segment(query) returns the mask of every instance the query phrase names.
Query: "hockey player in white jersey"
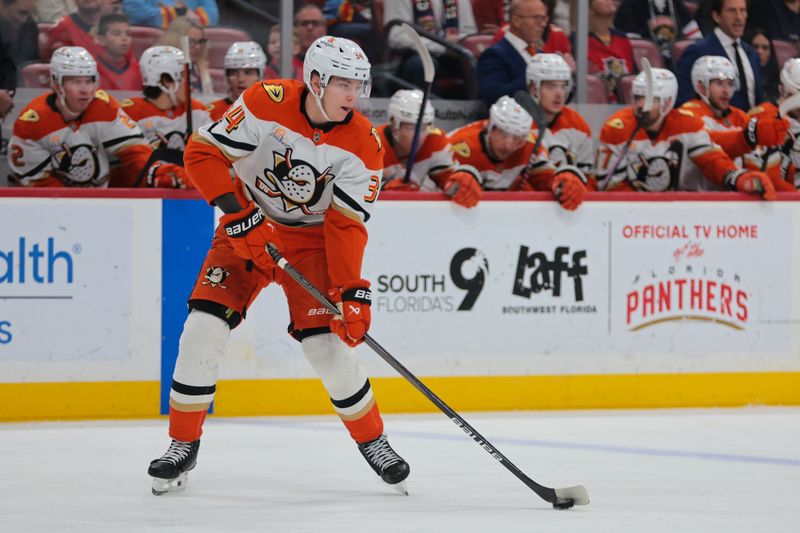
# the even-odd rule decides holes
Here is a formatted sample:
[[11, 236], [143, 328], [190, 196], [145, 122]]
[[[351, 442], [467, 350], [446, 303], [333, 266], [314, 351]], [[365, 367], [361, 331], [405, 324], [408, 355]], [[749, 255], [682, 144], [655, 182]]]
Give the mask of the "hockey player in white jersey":
[[528, 64], [526, 74], [529, 91], [534, 100], [539, 104], [547, 121], [542, 143], [548, 149], [550, 161], [557, 167], [567, 165], [578, 169], [587, 179], [588, 189], [596, 189], [593, 178], [594, 152], [590, 127], [584, 118], [577, 112], [566, 105], [572, 87], [572, 73], [568, 64], [559, 54], [536, 54]]
[[601, 129], [596, 164], [598, 183], [601, 189], [625, 191], [647, 191], [725, 189], [761, 195], [765, 200], [774, 200], [777, 195], [769, 177], [764, 172], [739, 169], [725, 152], [711, 139], [702, 119], [687, 109], [673, 109], [678, 90], [676, 76], [666, 69], [652, 68], [652, 104], [649, 110], [645, 109], [647, 90], [647, 71], [640, 72], [633, 84], [634, 106], [626, 108], [612, 115]]
[[[138, 185], [155, 185], [165, 177], [173, 175], [175, 169], [167, 165], [145, 169], [152, 151], [140, 128], [106, 91], [97, 90], [97, 63], [83, 47], [61, 47], [54, 52], [50, 62], [52, 91], [36, 97], [24, 108], [15, 122], [8, 155], [13, 181], [20, 185], [38, 187], [60, 187], [69, 186], [92, 187], [132, 187], [140, 173], [147, 174], [147, 180]], [[120, 165], [111, 170], [109, 161], [113, 158], [119, 159]]]
[[259, 43], [252, 41], [244, 41], [242, 42], [234, 42], [228, 49], [224, 58], [225, 73], [229, 89], [226, 97], [213, 101], [209, 104], [210, 119], [214, 121], [219, 120], [230, 106], [241, 94], [246, 89], [263, 78], [267, 59]]
[[[377, 133], [366, 118], [354, 109], [358, 98], [369, 96], [371, 66], [364, 52], [350, 40], [325, 36], [313, 42], [304, 59], [304, 81], [281, 79], [251, 86], [234, 103], [221, 120], [200, 129], [189, 141], [185, 157], [189, 179], [202, 195], [224, 212], [189, 301], [190, 313], [185, 323], [170, 395], [170, 447], [164, 455], [150, 464], [154, 493], [159, 494], [184, 487], [187, 471], [195, 467], [204, 418], [214, 396], [219, 364], [232, 328], [239, 324], [261, 289], [282, 276], [265, 249], [267, 242], [276, 246], [314, 285], [328, 290], [328, 297], [339, 305], [343, 314], [334, 317], [290, 278], [283, 283], [290, 313], [290, 334], [299, 342], [308, 361], [321, 378], [335, 410], [372, 469], [388, 484], [403, 488], [410, 467], [389, 445], [371, 385], [352, 348], [361, 343], [371, 323], [369, 281], [362, 278], [361, 268], [367, 237], [366, 225], [380, 190], [384, 149]], [[230, 179], [229, 166], [236, 171], [237, 180]]]

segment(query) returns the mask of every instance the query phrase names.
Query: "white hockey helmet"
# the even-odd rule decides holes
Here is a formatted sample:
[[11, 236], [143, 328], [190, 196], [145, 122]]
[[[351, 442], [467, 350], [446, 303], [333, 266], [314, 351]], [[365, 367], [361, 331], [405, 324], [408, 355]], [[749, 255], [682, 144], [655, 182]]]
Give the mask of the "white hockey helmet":
[[[389, 102], [388, 107], [388, 116], [390, 120], [394, 118], [396, 123], [416, 123], [421, 109], [423, 97], [423, 92], [417, 89], [413, 90], [401, 89], [394, 93]], [[423, 117], [423, 124], [432, 124], [435, 118], [435, 114], [434, 109], [430, 101], [427, 100]]]
[[782, 85], [782, 91], [784, 98], [800, 92], [800, 58], [791, 58], [786, 61], [783, 66], [780, 75], [780, 81]]
[[[653, 80], [652, 86], [653, 98], [659, 98], [660, 102], [660, 118], [665, 116], [674, 108], [678, 90], [678, 85], [676, 77], [671, 71], [661, 68], [650, 68]], [[635, 78], [632, 85], [632, 92], [633, 96], [646, 96], [646, 79], [645, 72], [641, 71]]]
[[97, 81], [97, 67], [96, 62], [89, 52], [85, 48], [77, 46], [64, 46], [55, 50], [50, 60], [50, 70], [52, 78], [58, 86], [62, 86], [62, 81], [64, 77], [75, 76], [87, 76], [94, 77]]
[[264, 70], [267, 59], [262, 48], [257, 42], [251, 41], [243, 41], [239, 42], [234, 42], [228, 49], [224, 58], [224, 67], [226, 70], [231, 69], [258, 69], [259, 74], [259, 78], [263, 77]]
[[[692, 87], [695, 92], [697, 91], [697, 85], [699, 81], [708, 92], [712, 80], [734, 80], [734, 90], [738, 90], [739, 86], [739, 82], [736, 69], [728, 58], [720, 56], [713, 56], [707, 55], [697, 59], [692, 67], [691, 73]], [[704, 101], [708, 102], [708, 94], [701, 96]]]
[[369, 98], [371, 87], [371, 65], [364, 51], [353, 41], [343, 38], [328, 36], [323, 36], [314, 41], [306, 53], [304, 61], [303, 72], [304, 83], [312, 93], [311, 76], [313, 72], [317, 72], [320, 78], [321, 96], [331, 77], [335, 76], [363, 81], [360, 97]]
[[[151, 47], [145, 50], [140, 59], [140, 68], [143, 80], [143, 86], [148, 87], [148, 86], [157, 87], [168, 93], [173, 93], [177, 92], [182, 80], [185, 61], [184, 53], [179, 49], [175, 47], [163, 45]], [[169, 90], [161, 84], [161, 78], [163, 74], [169, 75], [175, 83], [173, 89]]]
[[572, 73], [569, 66], [562, 56], [555, 54], [535, 54], [528, 64], [526, 71], [526, 79], [529, 86], [532, 82], [536, 88], [538, 96], [542, 81], [566, 81], [567, 85], [566, 89], [568, 95], [571, 91], [572, 87]]
[[510, 134], [520, 136], [528, 136], [533, 124], [533, 119], [529, 113], [524, 109], [512, 98], [506, 95], [501, 97], [490, 107], [489, 116], [489, 128], [497, 128]]

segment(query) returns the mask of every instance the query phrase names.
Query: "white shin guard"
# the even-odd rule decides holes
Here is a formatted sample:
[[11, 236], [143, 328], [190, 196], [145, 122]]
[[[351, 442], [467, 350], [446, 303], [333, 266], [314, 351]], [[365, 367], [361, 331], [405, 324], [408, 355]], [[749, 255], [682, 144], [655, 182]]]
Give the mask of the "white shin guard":
[[173, 378], [173, 385], [170, 395], [171, 402], [183, 405], [208, 405], [213, 401], [218, 373], [218, 365], [224, 354], [224, 350], [230, 334], [230, 328], [224, 320], [206, 312], [196, 310], [192, 310], [186, 320], [179, 344], [179, 351]]
[[359, 414], [373, 402], [373, 394], [368, 382], [366, 373], [358, 361], [356, 351], [345, 344], [335, 334], [329, 333], [308, 337], [302, 341], [302, 348], [306, 357], [315, 371], [320, 377], [331, 399], [338, 414], [344, 418]]

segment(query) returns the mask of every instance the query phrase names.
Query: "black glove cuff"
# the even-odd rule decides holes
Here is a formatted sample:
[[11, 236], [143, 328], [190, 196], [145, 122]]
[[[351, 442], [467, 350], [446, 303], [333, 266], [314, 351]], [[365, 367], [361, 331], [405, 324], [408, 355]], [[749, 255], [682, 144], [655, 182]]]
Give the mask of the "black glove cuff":
[[264, 215], [258, 207], [255, 207], [251, 212], [246, 214], [243, 218], [236, 220], [225, 225], [226, 232], [229, 237], [238, 238], [243, 237], [255, 228], [264, 222]]
[[743, 169], [736, 170], [730, 171], [725, 175], [723, 182], [726, 187], [730, 190], [734, 191], [738, 190], [736, 184], [737, 184], [738, 180], [747, 171]]
[[757, 128], [758, 118], [753, 116], [748, 122], [744, 130], [745, 139], [748, 144], [752, 147], [757, 146]]
[[351, 288], [343, 292], [341, 296], [343, 301], [354, 301], [366, 305], [371, 305], [372, 297], [370, 288]]

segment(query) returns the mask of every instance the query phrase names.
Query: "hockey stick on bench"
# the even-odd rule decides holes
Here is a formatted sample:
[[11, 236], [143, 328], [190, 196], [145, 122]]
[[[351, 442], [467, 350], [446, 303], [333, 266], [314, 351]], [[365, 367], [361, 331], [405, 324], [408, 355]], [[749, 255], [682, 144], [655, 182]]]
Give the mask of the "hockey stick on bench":
[[[403, 377], [435, 405], [479, 445], [539, 496], [550, 503], [557, 509], [568, 509], [576, 505], [585, 505], [589, 503], [588, 493], [582, 485], [554, 489], [539, 484], [530, 478], [519, 469], [485, 438], [407, 369], [374, 339], [368, 333], [364, 338], [364, 342]], [[333, 303], [288, 262], [274, 246], [267, 244], [267, 251], [278, 266], [282, 269], [328, 310], [335, 315], [340, 313], [337, 306]]]
[[404, 177], [404, 183], [409, 183], [413, 167], [416, 160], [418, 149], [420, 148], [419, 143], [424, 114], [435, 75], [435, 67], [430, 53], [419, 35], [413, 27], [406, 23], [400, 24], [400, 29], [414, 45], [414, 48], [419, 56], [423, 67], [423, 78], [424, 84], [422, 89], [423, 97], [418, 117], [415, 126], [413, 138], [408, 157], [406, 161], [406, 169]]

